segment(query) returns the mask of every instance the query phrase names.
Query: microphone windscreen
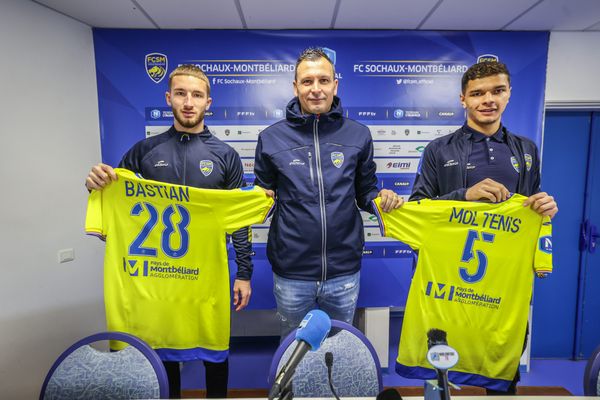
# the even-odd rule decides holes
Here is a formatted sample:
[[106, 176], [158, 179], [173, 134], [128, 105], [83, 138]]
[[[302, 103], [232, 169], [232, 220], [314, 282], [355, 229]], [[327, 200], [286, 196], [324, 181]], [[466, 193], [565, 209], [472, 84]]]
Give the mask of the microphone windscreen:
[[300, 324], [296, 334], [296, 340], [302, 340], [309, 344], [311, 351], [316, 351], [327, 336], [331, 327], [331, 321], [329, 317], [325, 312], [316, 309], [308, 312]]
[[402, 400], [401, 396], [397, 390], [392, 388], [389, 388], [384, 390], [377, 395], [376, 400]]
[[428, 344], [428, 348], [430, 348], [435, 345], [447, 345], [447, 334], [445, 331], [438, 329], [433, 328], [435, 329], [431, 329], [427, 332]]

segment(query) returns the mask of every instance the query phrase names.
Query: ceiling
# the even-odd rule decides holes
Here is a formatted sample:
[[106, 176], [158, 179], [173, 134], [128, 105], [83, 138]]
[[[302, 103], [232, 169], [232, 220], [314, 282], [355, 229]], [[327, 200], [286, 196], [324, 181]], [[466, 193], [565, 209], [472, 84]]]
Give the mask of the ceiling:
[[565, 31], [600, 31], [600, 0], [100, 0], [30, 0], [92, 27], [148, 29], [387, 29], [452, 30], [530, 30]]

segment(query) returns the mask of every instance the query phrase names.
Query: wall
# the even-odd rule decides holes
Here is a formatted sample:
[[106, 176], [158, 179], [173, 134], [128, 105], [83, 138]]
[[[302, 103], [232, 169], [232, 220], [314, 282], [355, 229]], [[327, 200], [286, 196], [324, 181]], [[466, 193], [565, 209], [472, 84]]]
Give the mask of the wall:
[[[92, 37], [90, 28], [30, 1], [4, 0], [0, 3], [0, 40], [2, 92], [0, 99], [2, 155], [0, 159], [0, 172], [2, 183], [0, 222], [0, 373], [0, 397], [10, 399], [31, 399], [37, 397], [45, 374], [56, 357], [76, 339], [105, 328], [102, 294], [102, 261], [103, 245], [98, 239], [85, 236], [83, 231], [87, 193], [83, 182], [90, 167], [100, 159], [97, 99]], [[76, 260], [62, 265], [57, 262], [57, 249], [74, 248]]]
[[600, 32], [552, 32], [550, 38], [548, 68], [546, 91], [546, 103], [550, 106], [559, 106], [571, 108], [586, 108], [593, 106], [600, 109], [600, 80], [599, 76], [600, 66]]

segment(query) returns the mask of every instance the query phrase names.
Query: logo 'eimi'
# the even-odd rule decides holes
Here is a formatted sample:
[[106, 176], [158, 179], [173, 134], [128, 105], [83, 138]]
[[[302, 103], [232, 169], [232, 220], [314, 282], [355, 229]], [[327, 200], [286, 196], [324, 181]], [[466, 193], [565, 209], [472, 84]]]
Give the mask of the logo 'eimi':
[[434, 282], [428, 281], [425, 294], [428, 296], [432, 296], [436, 299], [440, 299], [444, 300], [452, 301], [454, 294], [455, 287], [451, 285], [447, 285], [443, 283], [436, 283], [434, 286]]
[[[140, 265], [138, 264], [138, 260], [128, 260], [127, 261], [125, 257], [123, 257], [123, 266], [124, 272], [129, 274], [131, 276], [140, 276], [139, 271], [140, 273]], [[142, 275], [144, 276], [148, 276], [148, 262], [144, 260], [143, 264]]]

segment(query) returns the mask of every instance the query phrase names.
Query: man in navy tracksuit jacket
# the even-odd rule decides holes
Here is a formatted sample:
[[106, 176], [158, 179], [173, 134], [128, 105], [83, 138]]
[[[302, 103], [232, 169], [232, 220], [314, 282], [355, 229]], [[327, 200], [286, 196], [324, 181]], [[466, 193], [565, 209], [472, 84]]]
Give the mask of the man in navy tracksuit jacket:
[[[434, 140], [425, 148], [411, 195], [409, 200], [416, 200], [425, 198], [467, 201], [483, 201], [500, 202], [506, 200], [514, 192], [528, 197], [524, 204], [540, 214], [552, 217], [558, 212], [558, 207], [552, 196], [540, 191], [540, 163], [537, 147], [531, 140], [511, 133], [501, 123], [501, 117], [508, 103], [511, 92], [509, 71], [504, 64], [497, 62], [483, 62], [471, 66], [462, 77], [462, 89], [460, 100], [466, 112], [467, 121], [464, 126], [451, 134]], [[514, 395], [520, 377], [518, 369], [507, 393], [487, 388], [487, 395]], [[527, 342], [527, 334], [525, 334], [524, 350]]]
[[[276, 205], [268, 237], [267, 254], [274, 273], [274, 292], [281, 321], [281, 333], [282, 339], [298, 325], [309, 310], [319, 307], [332, 318], [352, 323], [359, 289], [359, 275], [364, 241], [362, 220], [358, 208], [371, 212], [370, 201], [378, 196], [371, 134], [367, 127], [344, 117], [340, 101], [336, 96], [337, 86], [333, 64], [321, 49], [308, 49], [300, 57], [296, 65], [294, 88], [296, 96], [287, 106], [286, 119], [266, 128], [259, 136], [256, 152], [255, 166], [256, 184], [275, 193]], [[390, 190], [382, 190], [379, 194], [382, 198], [382, 209], [388, 211], [401, 205], [402, 199]]]
[[[134, 145], [123, 157], [119, 166], [140, 174], [145, 178], [163, 182], [208, 189], [234, 189], [244, 185], [243, 169], [239, 155], [228, 145], [212, 135], [204, 123], [204, 116], [212, 101], [210, 94], [210, 85], [207, 77], [198, 67], [191, 65], [183, 65], [176, 68], [169, 76], [169, 90], [166, 94], [167, 103], [172, 107], [174, 118], [174, 125], [167, 131], [159, 135], [142, 140]], [[228, 360], [210, 359], [210, 355], [196, 353], [193, 349], [180, 351], [172, 349], [167, 359], [163, 361], [168, 375], [170, 398], [179, 398], [181, 393], [179, 361], [202, 359], [205, 365], [207, 398], [227, 398], [228, 374]], [[247, 305], [251, 294], [250, 281], [252, 271], [251, 250], [248, 228], [242, 228], [232, 235], [238, 269], [233, 290], [234, 304], [238, 312]], [[87, 190], [100, 190], [117, 178], [112, 167], [102, 163], [93, 167], [86, 180]]]

